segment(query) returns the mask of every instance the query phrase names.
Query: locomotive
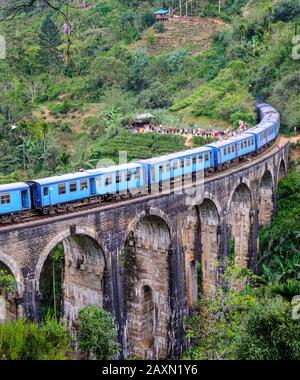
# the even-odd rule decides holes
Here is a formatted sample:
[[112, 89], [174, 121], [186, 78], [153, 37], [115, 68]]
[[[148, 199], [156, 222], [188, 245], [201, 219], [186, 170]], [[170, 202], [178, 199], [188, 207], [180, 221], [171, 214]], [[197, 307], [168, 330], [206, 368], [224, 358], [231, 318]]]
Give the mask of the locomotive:
[[78, 206], [116, 199], [141, 193], [145, 188], [148, 193], [154, 185], [160, 185], [166, 181], [172, 182], [189, 175], [194, 175], [202, 169], [205, 173], [223, 170], [233, 162], [244, 160], [259, 153], [274, 142], [279, 133], [280, 123], [280, 115], [273, 107], [265, 103], [258, 102], [256, 106], [260, 123], [235, 137], [196, 148], [136, 162], [108, 167], [82, 171], [73, 173], [15, 183], [0, 185], [0, 223], [16, 222], [29, 216], [43, 214], [53, 214], [64, 211], [72, 211]]

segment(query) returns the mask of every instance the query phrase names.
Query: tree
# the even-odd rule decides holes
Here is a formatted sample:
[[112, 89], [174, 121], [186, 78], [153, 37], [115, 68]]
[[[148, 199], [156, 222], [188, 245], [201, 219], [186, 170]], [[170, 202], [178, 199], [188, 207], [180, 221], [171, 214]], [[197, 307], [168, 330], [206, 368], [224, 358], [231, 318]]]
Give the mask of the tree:
[[62, 58], [58, 48], [62, 43], [59, 30], [55, 24], [48, 15], [43, 21], [39, 35], [39, 43], [40, 47], [37, 53], [38, 61], [41, 66], [43, 72], [48, 70], [53, 71], [57, 71], [62, 63]]
[[70, 157], [71, 157], [69, 153], [65, 152], [63, 152], [60, 157], [60, 159], [64, 166], [65, 171], [67, 170], [67, 166], [70, 162]]
[[117, 334], [111, 315], [107, 312], [97, 307], [97, 306], [90, 305], [83, 308], [79, 311], [77, 340], [79, 349], [89, 354], [93, 356], [98, 360], [105, 360], [112, 359], [114, 354], [116, 354], [119, 350], [119, 346], [117, 342]]

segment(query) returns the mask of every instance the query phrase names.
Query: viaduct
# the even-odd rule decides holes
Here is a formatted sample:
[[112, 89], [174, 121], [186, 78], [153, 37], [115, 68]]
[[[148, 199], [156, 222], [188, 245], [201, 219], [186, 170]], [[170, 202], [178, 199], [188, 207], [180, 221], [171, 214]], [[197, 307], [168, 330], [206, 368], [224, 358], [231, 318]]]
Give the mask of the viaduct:
[[219, 259], [229, 255], [230, 241], [234, 241], [234, 256], [236, 263], [256, 270], [258, 255], [258, 236], [260, 227], [269, 222], [276, 205], [276, 190], [279, 178], [286, 173], [288, 161], [288, 143], [280, 148], [275, 147], [263, 155], [223, 172], [214, 174], [206, 178], [202, 186], [201, 199], [189, 205], [186, 194], [175, 193], [150, 195], [94, 208], [13, 225], [0, 227], [0, 263], [10, 270], [18, 284], [17, 294], [6, 306], [6, 319], [12, 314], [37, 320], [40, 315], [41, 294], [40, 281], [44, 263], [52, 249], [61, 242], [64, 248], [63, 303], [62, 317], [71, 325], [76, 317], [79, 309], [85, 305], [94, 304], [107, 310], [112, 314], [117, 327], [122, 350], [122, 357], [153, 359], [178, 356], [184, 346], [184, 317], [193, 309], [198, 295], [197, 263], [201, 262], [201, 291], [207, 295], [214, 291], [220, 276]]

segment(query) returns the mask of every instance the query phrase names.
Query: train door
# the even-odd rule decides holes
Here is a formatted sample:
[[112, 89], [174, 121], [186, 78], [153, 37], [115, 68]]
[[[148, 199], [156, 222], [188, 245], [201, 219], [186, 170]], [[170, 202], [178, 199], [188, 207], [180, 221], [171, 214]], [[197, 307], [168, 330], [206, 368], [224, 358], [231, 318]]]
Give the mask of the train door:
[[94, 177], [90, 178], [90, 193], [91, 195], [95, 195], [96, 193], [96, 182]]
[[30, 189], [30, 198], [32, 207], [35, 206], [37, 206], [35, 200], [35, 185], [31, 183], [29, 183]]
[[49, 186], [44, 186], [42, 189], [42, 197], [43, 197], [41, 206], [47, 206], [51, 204], [50, 193], [50, 191]]
[[21, 190], [21, 205], [22, 209], [28, 209], [29, 207], [29, 197], [28, 190]]

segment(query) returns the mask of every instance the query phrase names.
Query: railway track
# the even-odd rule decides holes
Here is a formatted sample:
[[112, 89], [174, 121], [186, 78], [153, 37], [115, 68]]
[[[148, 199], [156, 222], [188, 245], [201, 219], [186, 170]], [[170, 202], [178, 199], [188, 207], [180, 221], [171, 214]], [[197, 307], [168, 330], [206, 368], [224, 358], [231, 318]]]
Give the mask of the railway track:
[[[119, 200], [114, 199], [109, 201], [102, 201], [101, 203], [89, 204], [84, 204], [76, 207], [75, 211], [65, 211], [52, 215], [40, 215], [36, 214], [26, 218], [24, 218], [17, 222], [13, 222], [6, 224], [0, 224], [0, 232], [22, 229], [25, 224], [27, 227], [40, 225], [66, 219], [83, 216], [90, 213], [97, 212], [100, 210], [108, 210], [115, 207], [115, 205], [126, 206], [137, 202], [141, 202], [169, 195], [171, 191], [169, 191], [152, 194], [140, 194], [133, 197]], [[261, 162], [267, 159], [279, 150], [277, 144], [280, 138], [279, 136], [274, 143], [258, 155], [241, 163], [231, 163], [228, 169], [219, 172], [209, 173], [205, 178], [206, 183], [222, 178], [238, 171], [241, 171], [252, 166], [256, 163]], [[189, 184], [189, 186], [184, 187], [183, 190], [187, 190], [193, 188], [196, 184]], [[286, 141], [282, 146], [281, 150], [290, 142]]]

